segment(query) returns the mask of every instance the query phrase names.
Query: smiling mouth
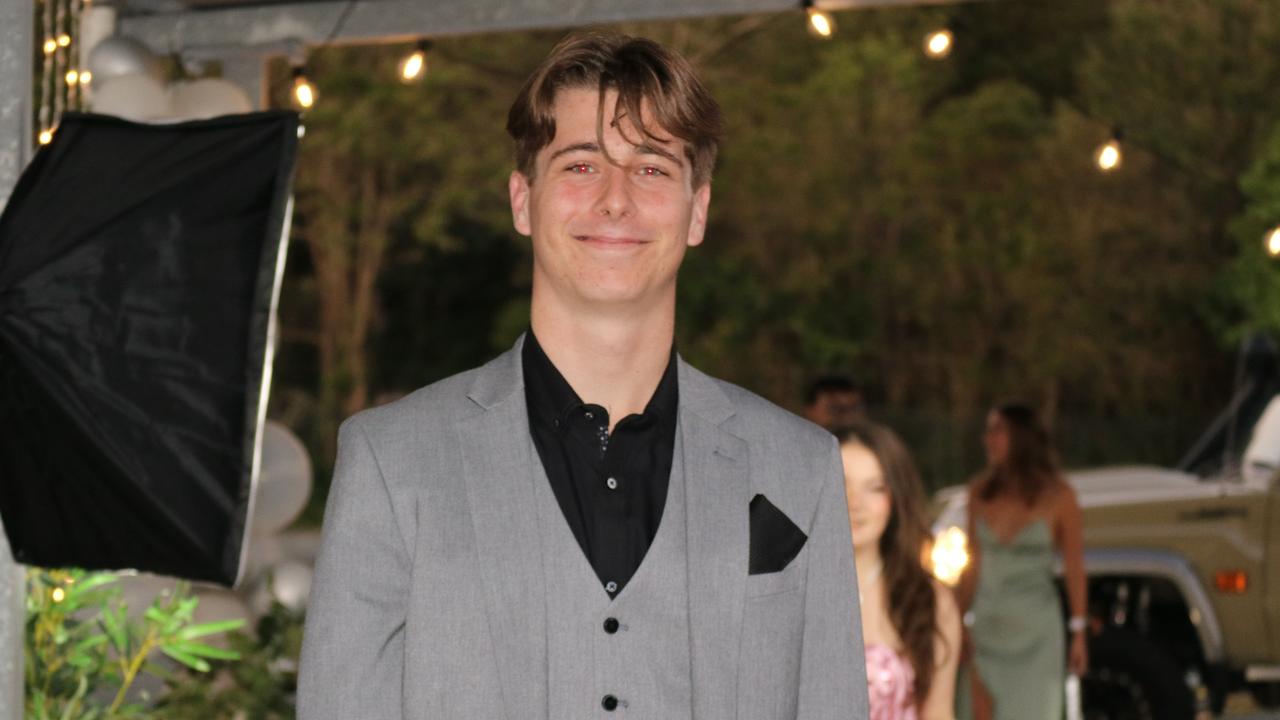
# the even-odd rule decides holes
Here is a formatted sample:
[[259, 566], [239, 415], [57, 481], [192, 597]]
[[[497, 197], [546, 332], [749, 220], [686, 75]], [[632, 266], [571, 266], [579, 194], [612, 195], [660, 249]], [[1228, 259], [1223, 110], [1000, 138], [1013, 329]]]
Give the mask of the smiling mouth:
[[647, 242], [638, 238], [605, 236], [597, 235], [575, 235], [574, 237], [579, 241], [594, 245], [612, 247], [632, 247], [647, 244]]

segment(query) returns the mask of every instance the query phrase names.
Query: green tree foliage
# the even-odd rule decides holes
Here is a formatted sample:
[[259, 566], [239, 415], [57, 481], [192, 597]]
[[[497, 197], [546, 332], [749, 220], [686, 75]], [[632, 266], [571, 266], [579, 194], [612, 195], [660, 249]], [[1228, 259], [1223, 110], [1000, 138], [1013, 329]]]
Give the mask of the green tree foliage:
[[1240, 186], [1246, 201], [1243, 211], [1230, 225], [1231, 233], [1236, 242], [1237, 255], [1220, 275], [1219, 296], [1226, 311], [1217, 317], [1222, 323], [1222, 331], [1229, 339], [1240, 341], [1250, 334], [1261, 332], [1280, 338], [1280, 261], [1267, 254], [1264, 243], [1269, 233], [1280, 227], [1280, 123], [1275, 123], [1272, 128], [1254, 163], [1241, 177]]

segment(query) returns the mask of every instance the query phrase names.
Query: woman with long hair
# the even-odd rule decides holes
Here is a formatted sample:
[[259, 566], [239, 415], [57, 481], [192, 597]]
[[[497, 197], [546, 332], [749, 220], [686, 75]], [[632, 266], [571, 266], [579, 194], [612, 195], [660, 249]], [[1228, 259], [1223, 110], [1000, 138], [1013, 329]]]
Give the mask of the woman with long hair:
[[[1006, 403], [989, 412], [983, 437], [988, 466], [970, 482], [968, 505], [971, 561], [960, 586], [960, 602], [965, 611], [973, 650], [970, 682], [961, 691], [972, 699], [959, 705], [960, 715], [978, 720], [1058, 720], [1063, 714], [1064, 658], [1072, 674], [1083, 674], [1087, 668], [1086, 629], [1086, 602], [1081, 513], [1074, 490], [1060, 474], [1047, 430], [1032, 407]], [[1054, 578], [1054, 554], [1061, 554], [1071, 618], [1069, 647], [1064, 647], [1060, 602]]]
[[858, 581], [872, 720], [949, 720], [953, 719], [955, 676], [960, 650], [960, 614], [950, 591], [932, 578], [922, 563], [929, 536], [924, 510], [924, 494], [920, 479], [906, 447], [890, 430], [876, 424], [862, 423], [836, 431], [840, 441]]

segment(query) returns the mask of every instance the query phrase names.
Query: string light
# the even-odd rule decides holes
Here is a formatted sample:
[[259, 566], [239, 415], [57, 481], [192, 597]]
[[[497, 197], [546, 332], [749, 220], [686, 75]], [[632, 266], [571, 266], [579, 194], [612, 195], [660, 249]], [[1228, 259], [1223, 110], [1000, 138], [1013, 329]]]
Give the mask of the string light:
[[62, 33], [57, 37], [56, 42], [59, 47], [68, 47], [71, 42], [71, 38], [69, 34], [65, 33]]
[[38, 140], [40, 145], [48, 145], [52, 141], [53, 135], [53, 130], [46, 128], [39, 133]]
[[415, 83], [420, 81], [425, 77], [427, 69], [427, 54], [431, 47], [430, 41], [422, 40], [416, 44], [414, 50], [404, 57], [398, 65], [398, 78], [405, 83]]
[[942, 59], [948, 56], [952, 50], [954, 37], [952, 33], [949, 29], [943, 28], [932, 32], [927, 35], [924, 42], [924, 50], [927, 56], [933, 59]]
[[80, 81], [80, 77], [79, 72], [75, 69], [71, 69], [66, 72], [65, 79], [67, 84], [72, 86], [77, 85]]
[[812, 0], [804, 0], [803, 5], [808, 17], [808, 30], [810, 34], [823, 39], [828, 39], [834, 35], [835, 29], [835, 22], [831, 14], [815, 7]]
[[51, 598], [54, 603], [60, 603], [64, 601], [66, 597], [66, 593], [64, 589], [60, 587], [55, 587], [51, 593]]
[[[290, 93], [291, 103], [295, 108], [305, 111], [313, 107], [318, 99], [318, 93], [315, 86], [308, 78], [305, 71], [305, 57], [299, 52], [299, 56], [294, 56], [292, 71], [292, 85]], [[358, 0], [348, 0], [326, 38], [317, 49], [322, 50], [328, 47], [339, 34], [356, 5]]]
[[1267, 236], [1265, 243], [1267, 252], [1272, 258], [1276, 258], [1280, 257], [1280, 225], [1277, 225]]
[[83, 86], [91, 83], [92, 79], [92, 73], [89, 69], [85, 69], [79, 73], [79, 84]]
[[56, 40], [52, 38], [45, 39], [43, 46], [43, 52], [47, 55], [53, 54], [58, 48], [58, 44]]
[[1121, 147], [1122, 133], [1116, 129], [1110, 139], [1095, 152], [1095, 163], [1102, 172], [1112, 172], [1121, 166], [1123, 159], [1123, 155]]
[[314, 86], [308, 79], [302, 66], [295, 66], [292, 71], [293, 85], [291, 94], [294, 105], [300, 109], [307, 110], [314, 106], [318, 94]]

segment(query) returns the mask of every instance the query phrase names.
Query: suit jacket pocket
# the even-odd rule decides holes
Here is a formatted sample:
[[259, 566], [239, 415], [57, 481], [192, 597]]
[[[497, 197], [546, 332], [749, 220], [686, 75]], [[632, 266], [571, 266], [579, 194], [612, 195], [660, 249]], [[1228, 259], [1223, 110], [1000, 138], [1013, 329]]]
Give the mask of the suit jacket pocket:
[[794, 591], [800, 588], [806, 564], [802, 553], [801, 557], [796, 558], [784, 569], [778, 572], [749, 575], [747, 579], [745, 592], [748, 599], [765, 597]]

